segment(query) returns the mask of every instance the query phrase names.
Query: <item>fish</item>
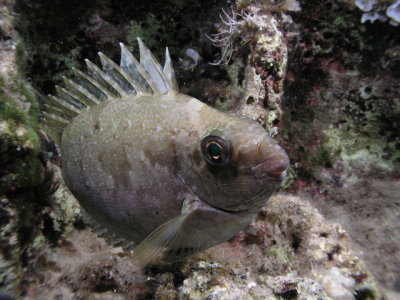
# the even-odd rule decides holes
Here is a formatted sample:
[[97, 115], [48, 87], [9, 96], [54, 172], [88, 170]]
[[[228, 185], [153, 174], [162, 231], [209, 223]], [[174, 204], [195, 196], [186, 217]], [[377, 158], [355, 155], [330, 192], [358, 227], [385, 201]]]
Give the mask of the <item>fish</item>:
[[87, 73], [74, 69], [75, 80], [64, 78], [65, 87], [56, 86], [57, 96], [49, 95], [49, 101], [45, 109], [43, 123], [61, 133], [61, 156], [62, 176], [67, 187], [79, 202], [83, 211], [106, 236], [111, 237], [115, 244], [124, 243], [133, 249], [133, 259], [141, 266], [179, 260], [229, 240], [252, 221], [284, 178], [290, 162], [286, 152], [266, 131], [259, 123], [249, 118], [224, 113], [190, 96], [180, 93], [168, 48], [166, 48], [165, 63], [163, 68], [142, 40], [138, 38], [140, 61], [121, 43], [121, 56], [119, 65], [103, 54], [99, 53], [102, 69], [87, 59]]

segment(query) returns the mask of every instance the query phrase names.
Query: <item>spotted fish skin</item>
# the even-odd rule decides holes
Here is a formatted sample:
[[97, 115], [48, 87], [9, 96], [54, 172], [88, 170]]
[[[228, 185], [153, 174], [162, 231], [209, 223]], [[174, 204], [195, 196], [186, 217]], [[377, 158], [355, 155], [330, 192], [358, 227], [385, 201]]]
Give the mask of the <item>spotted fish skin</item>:
[[[108, 77], [94, 74], [93, 84], [99, 89], [90, 94], [86, 91], [93, 89], [91, 78], [81, 89], [86, 100], [92, 98], [96, 103], [89, 107], [69, 101], [71, 105], [82, 110], [65, 120], [67, 111], [58, 105], [59, 114], [47, 114], [49, 123], [62, 127], [61, 151], [63, 177], [70, 190], [90, 216], [111, 233], [139, 245], [134, 251], [134, 258], [143, 266], [160, 258], [169, 259], [179, 258], [216, 245], [232, 237], [250, 222], [282, 180], [289, 163], [286, 153], [265, 131], [259, 124], [251, 120], [222, 113], [189, 96], [179, 93], [168, 53], [165, 66], [162, 70], [140, 39], [141, 61], [134, 71], [127, 68], [123, 72], [118, 66], [102, 67], [109, 73], [108, 78], [123, 78], [109, 83], [102, 81]], [[96, 92], [107, 99], [100, 100], [96, 99]], [[69, 102], [65, 98], [58, 102]], [[127, 74], [132, 76], [125, 81]], [[121, 68], [125, 66], [121, 61]]]

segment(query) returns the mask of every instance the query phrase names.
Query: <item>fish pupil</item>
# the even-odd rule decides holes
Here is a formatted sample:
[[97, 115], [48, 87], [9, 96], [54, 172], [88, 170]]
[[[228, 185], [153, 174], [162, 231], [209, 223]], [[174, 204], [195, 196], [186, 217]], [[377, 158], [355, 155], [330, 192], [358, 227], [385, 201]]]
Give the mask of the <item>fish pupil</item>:
[[218, 144], [214, 142], [211, 142], [207, 147], [208, 154], [214, 159], [219, 159], [221, 157], [222, 151], [222, 147]]
[[205, 160], [210, 164], [216, 166], [222, 166], [227, 164], [230, 162], [231, 154], [231, 147], [230, 142], [222, 137], [217, 135], [211, 134], [202, 139], [200, 143], [201, 151]]

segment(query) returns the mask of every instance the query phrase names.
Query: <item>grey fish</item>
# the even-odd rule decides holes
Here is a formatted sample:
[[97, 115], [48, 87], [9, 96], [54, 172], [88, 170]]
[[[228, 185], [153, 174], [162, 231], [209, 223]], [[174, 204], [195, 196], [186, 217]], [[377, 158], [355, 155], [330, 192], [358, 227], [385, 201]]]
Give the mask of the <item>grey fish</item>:
[[58, 97], [50, 96], [51, 104], [47, 106], [44, 122], [62, 132], [61, 145], [62, 170], [65, 183], [87, 213], [111, 235], [131, 242], [135, 245], [134, 258], [143, 266], [158, 260], [171, 260], [190, 255], [228, 240], [250, 223], [285, 176], [289, 161], [285, 152], [260, 124], [247, 118], [228, 115], [212, 108], [192, 97], [179, 93], [170, 57], [167, 48], [165, 65], [163, 69], [139, 38], [140, 62], [121, 43], [121, 61], [119, 66], [99, 52], [102, 69], [87, 60], [88, 74], [75, 70], [75, 81], [65, 79], [66, 88], [57, 87]]

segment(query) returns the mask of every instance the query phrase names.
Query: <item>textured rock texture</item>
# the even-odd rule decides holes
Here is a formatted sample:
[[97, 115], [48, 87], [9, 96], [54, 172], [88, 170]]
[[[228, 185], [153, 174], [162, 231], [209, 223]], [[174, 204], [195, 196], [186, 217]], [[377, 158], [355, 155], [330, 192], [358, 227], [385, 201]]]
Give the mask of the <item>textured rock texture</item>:
[[142, 272], [132, 263], [129, 254], [123, 253], [120, 248], [112, 248], [94, 234], [88, 228], [66, 232], [56, 248], [37, 248], [34, 263], [34, 273], [26, 273], [26, 299], [83, 299], [87, 297], [98, 299], [122, 299], [126, 298], [141, 299], [252, 299], [380, 299], [380, 294], [371, 275], [363, 263], [352, 249], [349, 237], [340, 225], [326, 222], [316, 209], [311, 207], [307, 200], [287, 195], [280, 195], [271, 199], [267, 207], [261, 211], [256, 222], [230, 241], [191, 258], [181, 265], [160, 268], [149, 268]]
[[[288, 189], [298, 194], [311, 196], [314, 202], [328, 218], [341, 223], [362, 251], [368, 265], [386, 288], [399, 291], [399, 258], [400, 240], [395, 237], [400, 228], [397, 220], [399, 216], [399, 177], [400, 163], [399, 156], [400, 138], [398, 131], [400, 117], [399, 52], [400, 41], [397, 28], [385, 22], [365, 23], [359, 21], [360, 11], [351, 4], [345, 1], [326, 3], [303, 3], [301, 12], [294, 17], [298, 35], [291, 45], [285, 94], [282, 139], [286, 141], [292, 159], [294, 184]], [[313, 14], [308, 14], [313, 9]]]
[[[400, 39], [397, 28], [388, 22], [360, 22], [364, 13], [351, 0], [331, 1], [178, 1], [147, 1], [121, 0], [77, 1], [0, 1], [0, 299], [10, 296], [28, 299], [368, 299], [399, 299], [400, 286], [399, 193], [400, 143], [398, 131], [400, 116]], [[132, 46], [135, 36], [141, 36], [159, 57], [169, 45], [182, 91], [227, 112], [244, 114], [258, 121], [283, 144], [290, 154], [292, 166], [282, 191], [267, 204], [254, 223], [232, 240], [191, 258], [179, 265], [154, 267], [141, 271], [131, 261], [130, 254], [109, 246], [88, 228], [81, 219], [79, 205], [61, 183], [56, 192], [49, 197], [59, 179], [58, 150], [51, 137], [41, 131], [39, 123], [40, 107], [64, 75], [71, 76], [71, 67], [83, 67], [84, 57], [95, 61], [99, 50], [118, 61], [118, 41]], [[385, 0], [373, 9], [381, 12], [396, 1]]]
[[43, 195], [40, 187], [45, 178], [44, 168], [38, 157], [40, 146], [39, 138], [35, 131], [38, 127], [37, 119], [38, 105], [33, 90], [27, 82], [19, 76], [16, 61], [17, 50], [16, 35], [12, 25], [12, 12], [10, 8], [13, 2], [1, 1], [0, 6], [0, 151], [0, 288], [1, 294], [18, 294], [18, 287], [21, 283], [23, 270], [27, 263], [27, 252], [40, 222], [40, 216], [36, 215], [38, 207], [42, 206]]

